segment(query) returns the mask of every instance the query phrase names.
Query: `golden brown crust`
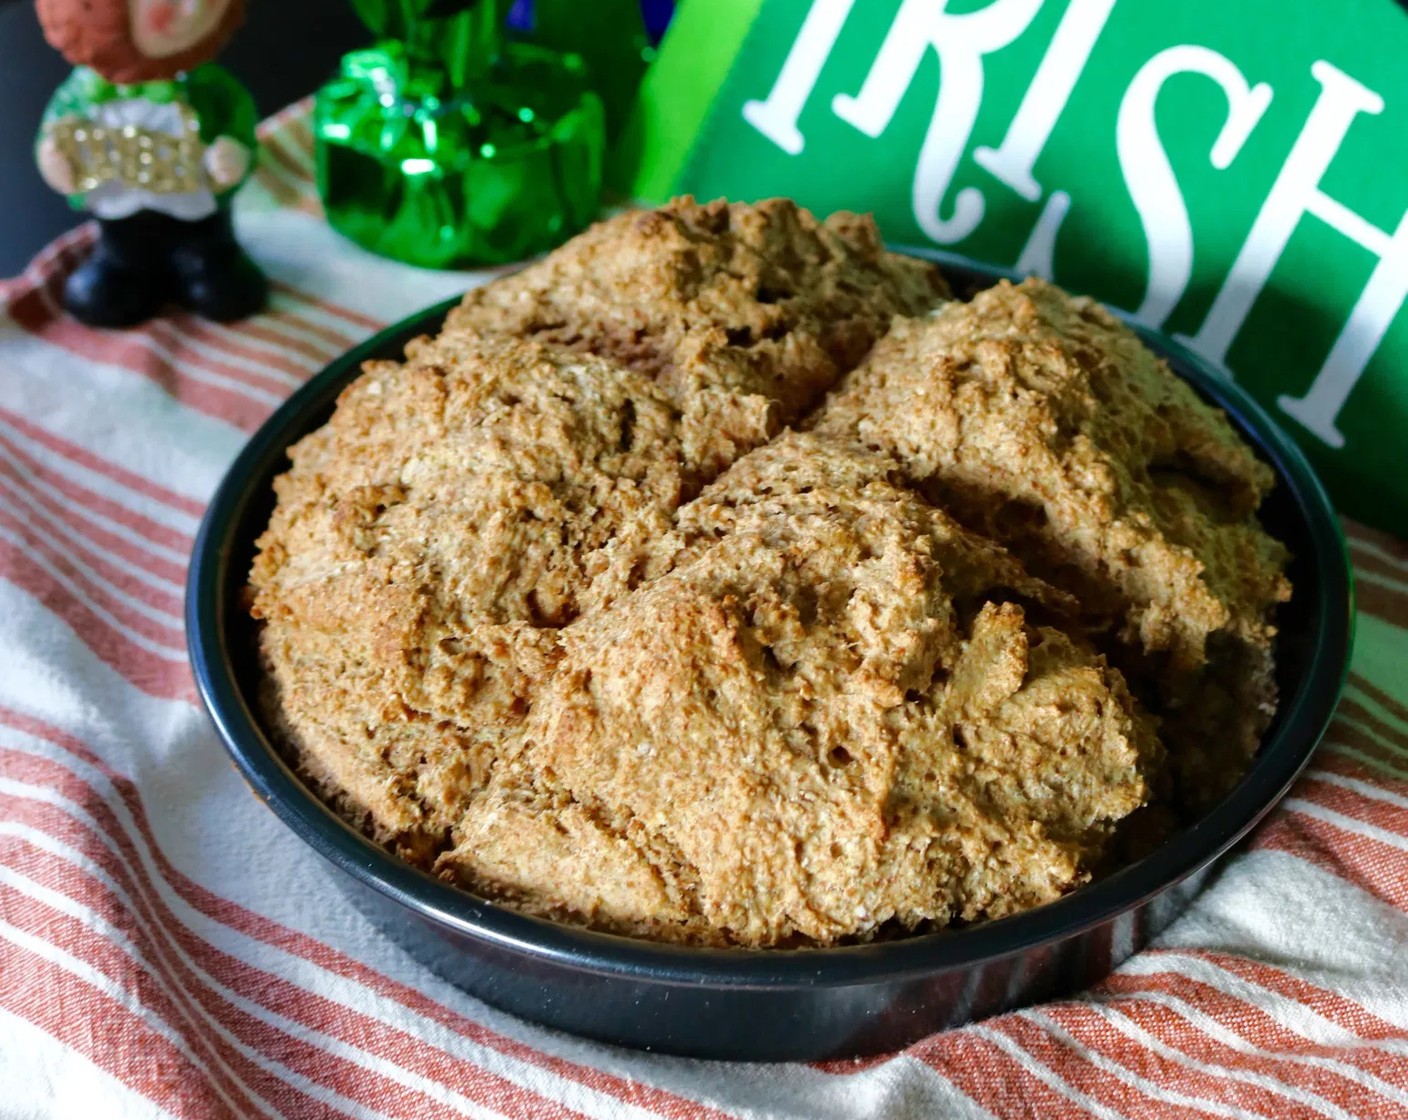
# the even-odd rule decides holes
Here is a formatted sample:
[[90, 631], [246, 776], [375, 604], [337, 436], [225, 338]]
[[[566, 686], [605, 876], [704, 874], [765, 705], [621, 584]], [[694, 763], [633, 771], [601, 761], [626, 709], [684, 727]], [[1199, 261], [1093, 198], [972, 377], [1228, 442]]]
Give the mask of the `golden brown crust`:
[[[732, 504], [730, 470], [697, 504], [729, 516], [687, 518], [683, 536], [697, 538], [672, 572], [563, 630], [564, 661], [535, 703], [521, 740], [455, 834], [459, 843], [438, 864], [461, 882], [539, 913], [648, 936], [707, 943], [765, 946], [868, 938], [889, 924], [905, 928], [995, 916], [1053, 899], [1086, 879], [1112, 824], [1142, 803], [1158, 742], [1117, 675], [1094, 652], [1048, 627], [1032, 626], [1010, 588], [1018, 580], [1036, 597], [1046, 592], [1013, 562], [911, 493], [884, 481], [884, 460], [809, 437], [787, 436], [749, 455], [734, 470], [767, 488], [762, 501]], [[577, 875], [577, 849], [590, 853], [590, 875]]]
[[[1088, 631], [1112, 630], [1110, 652], [1135, 674], [1159, 678], [1149, 698], [1169, 710], [1193, 753], [1214, 752], [1192, 764], [1200, 771], [1236, 771], [1254, 749], [1274, 705], [1271, 675], [1272, 609], [1289, 596], [1285, 548], [1262, 530], [1254, 514], [1274, 479], [1218, 411], [1208, 406], [1100, 305], [1034, 279], [1015, 286], [1004, 282], [963, 304], [949, 304], [927, 319], [900, 323], [809, 421], [817, 431], [847, 436], [894, 455], [910, 479], [966, 522], [1008, 545], [1038, 572], [1079, 597]], [[1231, 690], [1239, 702], [1220, 703], [1218, 694]]]
[[544, 260], [498, 282], [471, 291], [447, 322], [451, 331], [464, 327], [533, 337], [608, 356], [657, 380], [684, 415], [682, 438], [688, 462], [710, 477], [796, 419], [843, 373], [860, 360], [896, 314], [921, 315], [949, 293], [933, 265], [884, 251], [871, 219], [841, 213], [821, 222], [789, 200], [771, 199], [752, 205], [717, 201], [701, 205], [686, 197], [654, 210], [625, 212], [598, 224]]
[[1271, 476], [1227, 426], [1099, 307], [1039, 283], [1001, 287], [921, 320], [903, 318], [815, 415], [806, 410], [890, 328], [894, 314], [927, 315], [945, 289], [929, 266], [884, 253], [868, 221], [840, 215], [821, 224], [789, 202], [701, 206], [688, 200], [607, 221], [525, 271], [470, 294], [440, 337], [411, 343], [405, 363], [371, 362], [324, 427], [296, 444], [249, 581], [266, 677], [262, 701], [276, 735], [321, 793], [361, 829], [417, 865], [530, 912], [630, 934], [702, 944], [765, 946], [836, 943], [1006, 914], [1059, 897], [1163, 825], [1139, 810], [1161, 783], [1168, 740], [1180, 798], [1207, 798], [1239, 772], [1272, 704], [1270, 607], [1285, 594], [1283, 551], [1254, 522]]
[[274, 707], [305, 769], [383, 840], [423, 853], [442, 841], [469, 790], [447, 800], [434, 790], [487, 776], [495, 744], [521, 721], [533, 685], [558, 657], [554, 630], [585, 610], [601, 607], [649, 574], [650, 552], [692, 485], [682, 463], [675, 411], [652, 382], [599, 359], [519, 340], [481, 338], [462, 332], [452, 339], [413, 343], [407, 363], [375, 363], [343, 393], [330, 423], [291, 448], [292, 469], [276, 481], [278, 504], [250, 576]]

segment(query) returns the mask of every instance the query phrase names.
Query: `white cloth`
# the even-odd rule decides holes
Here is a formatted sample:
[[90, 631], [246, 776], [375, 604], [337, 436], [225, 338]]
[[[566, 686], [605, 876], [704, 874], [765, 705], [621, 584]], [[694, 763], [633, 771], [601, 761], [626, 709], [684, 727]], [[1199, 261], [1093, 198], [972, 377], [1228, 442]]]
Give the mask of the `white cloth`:
[[536, 1027], [490, 1009], [427, 972], [348, 907], [327, 864], [247, 792], [194, 699], [181, 630], [184, 565], [204, 502], [248, 435], [299, 382], [382, 325], [488, 277], [411, 269], [363, 252], [334, 234], [317, 214], [306, 113], [293, 112], [264, 129], [260, 168], [236, 204], [240, 237], [275, 282], [269, 312], [240, 325], [218, 326], [179, 316], [127, 332], [87, 330], [62, 313], [55, 292], [93, 232], [72, 234], [0, 291], [0, 1120], [459, 1117], [877, 1120], [1080, 1117], [1086, 1118], [1408, 1118], [1408, 545], [1352, 528], [1361, 607], [1351, 682], [1339, 718], [1298, 785], [1178, 922], [1093, 991], [933, 1036], [900, 1053], [861, 1063], [754, 1065], [690, 1061], [602, 1046]]

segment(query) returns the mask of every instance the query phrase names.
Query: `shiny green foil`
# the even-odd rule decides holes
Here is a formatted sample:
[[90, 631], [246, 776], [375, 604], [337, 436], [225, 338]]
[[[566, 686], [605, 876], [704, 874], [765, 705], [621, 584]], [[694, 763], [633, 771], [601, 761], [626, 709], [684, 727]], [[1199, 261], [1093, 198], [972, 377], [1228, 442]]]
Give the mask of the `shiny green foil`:
[[354, 0], [355, 7], [376, 33], [394, 36], [344, 56], [337, 76], [317, 92], [314, 123], [318, 185], [331, 226], [378, 254], [430, 268], [456, 268], [513, 261], [553, 247], [589, 222], [599, 207], [604, 143], [604, 112], [578, 57], [501, 40], [501, 7], [491, 0], [467, 4], [437, 0]]
[[638, 0], [532, 0], [533, 26], [526, 39], [541, 47], [580, 54], [588, 66], [594, 88], [602, 98], [606, 113], [608, 144], [614, 143], [624, 126], [647, 66], [654, 56]]

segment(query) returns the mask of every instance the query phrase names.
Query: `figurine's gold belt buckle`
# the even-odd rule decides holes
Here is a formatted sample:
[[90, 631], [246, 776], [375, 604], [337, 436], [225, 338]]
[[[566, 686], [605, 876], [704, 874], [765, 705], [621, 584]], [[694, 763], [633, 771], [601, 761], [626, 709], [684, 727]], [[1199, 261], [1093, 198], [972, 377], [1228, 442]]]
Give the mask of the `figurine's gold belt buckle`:
[[50, 134], [74, 169], [78, 193], [86, 193], [111, 180], [159, 194], [192, 192], [206, 188], [201, 164], [204, 148], [199, 135], [199, 122], [189, 106], [179, 105], [180, 125], [177, 135], [134, 125], [107, 126], [76, 118], [57, 121], [50, 127]]

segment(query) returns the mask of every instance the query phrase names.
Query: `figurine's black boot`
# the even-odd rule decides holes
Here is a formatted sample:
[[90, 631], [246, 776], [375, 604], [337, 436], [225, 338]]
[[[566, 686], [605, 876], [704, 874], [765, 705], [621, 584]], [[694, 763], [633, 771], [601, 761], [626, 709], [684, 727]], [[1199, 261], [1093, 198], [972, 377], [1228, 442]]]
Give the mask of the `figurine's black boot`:
[[155, 316], [160, 310], [168, 295], [164, 274], [164, 254], [159, 250], [154, 255], [132, 224], [141, 224], [139, 217], [99, 222], [99, 235], [92, 253], [66, 280], [63, 296], [64, 307], [79, 321], [91, 327], [123, 328], [137, 325]]
[[244, 318], [261, 311], [267, 302], [268, 286], [266, 278], [235, 240], [230, 213], [227, 207], [222, 207], [208, 218], [186, 224], [170, 252], [169, 261], [176, 301], [204, 318], [223, 323]]

